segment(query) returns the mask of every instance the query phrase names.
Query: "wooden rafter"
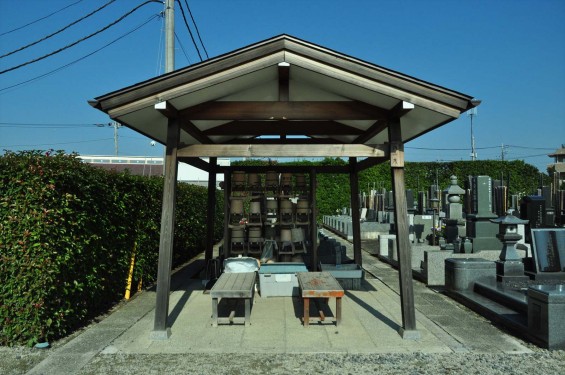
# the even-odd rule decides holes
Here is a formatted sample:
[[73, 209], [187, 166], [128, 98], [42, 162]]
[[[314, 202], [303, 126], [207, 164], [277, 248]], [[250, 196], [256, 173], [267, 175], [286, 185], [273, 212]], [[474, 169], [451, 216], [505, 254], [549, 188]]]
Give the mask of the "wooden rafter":
[[205, 144], [209, 144], [213, 143], [210, 138], [209, 138], [189, 120], [182, 117], [178, 110], [175, 108], [173, 104], [167, 101], [157, 103], [153, 107], [162, 114], [169, 119], [178, 119], [180, 128], [194, 138], [199, 142]]
[[203, 132], [206, 136], [223, 135], [356, 135], [363, 134], [362, 130], [333, 121], [234, 121], [232, 122], [211, 128]]
[[290, 96], [289, 85], [289, 78], [290, 64], [282, 62], [278, 64], [279, 89], [279, 101], [288, 101]]
[[365, 120], [369, 119], [376, 120], [383, 120], [388, 118], [388, 111], [384, 109], [365, 103], [357, 101], [295, 101], [291, 102], [271, 101], [210, 101], [179, 111], [181, 118], [193, 120]]
[[306, 137], [304, 138], [287, 138], [283, 139], [279, 138], [235, 138], [231, 140], [223, 143], [230, 144], [266, 144], [270, 145], [285, 144], [304, 145], [319, 144], [342, 144], [345, 142], [340, 142], [335, 139], [331, 138], [314, 138]]
[[[361, 135], [355, 139], [352, 143], [364, 143], [368, 141], [383, 131], [387, 129], [388, 121], [381, 121], [376, 122], [368, 129]], [[389, 115], [389, 119], [399, 119], [409, 112], [414, 109], [414, 105], [410, 103], [404, 101], [400, 101], [397, 105], [390, 110]]]

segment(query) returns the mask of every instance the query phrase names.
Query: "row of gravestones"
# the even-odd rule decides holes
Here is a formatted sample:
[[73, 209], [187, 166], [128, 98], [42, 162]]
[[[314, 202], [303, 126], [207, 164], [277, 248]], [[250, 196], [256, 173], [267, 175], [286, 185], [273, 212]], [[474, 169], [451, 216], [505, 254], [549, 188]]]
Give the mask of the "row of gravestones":
[[[471, 252], [475, 253], [485, 250], [500, 250], [502, 245], [496, 236], [500, 226], [490, 221], [507, 213], [507, 188], [502, 181], [493, 180], [488, 176], [471, 176], [465, 182], [465, 189], [460, 188], [455, 179], [449, 187], [441, 192], [435, 184], [429, 187], [427, 196], [432, 198], [427, 199], [424, 192], [418, 192], [418, 202], [416, 206], [408, 204], [408, 212], [414, 219], [414, 225], [424, 230], [411, 230], [411, 238], [420, 242], [425, 232], [434, 225], [431, 213], [438, 212], [426, 207], [441, 207], [443, 212], [438, 213], [439, 218], [445, 216], [447, 245], [442, 248], [462, 252]], [[548, 242], [555, 232], [548, 230], [546, 235], [540, 233], [538, 241], [545, 243], [532, 244], [531, 229], [548, 228], [555, 227], [555, 211], [558, 217], [563, 216], [563, 203], [565, 199], [556, 199], [557, 204], [552, 203], [549, 187], [541, 187], [537, 195], [525, 196], [520, 203], [515, 195], [511, 197], [511, 208], [517, 216], [528, 221], [524, 233], [526, 242], [531, 244], [534, 252], [525, 262], [527, 272], [565, 272], [565, 255], [559, 254], [559, 249], [564, 247], [557, 240], [552, 242], [553, 246]], [[372, 196], [360, 196], [361, 207], [373, 205], [367, 211], [366, 220], [392, 223], [394, 217], [391, 213], [394, 203], [392, 192], [371, 190]], [[465, 216], [460, 202], [450, 202], [448, 196], [465, 195]], [[406, 194], [407, 202], [414, 202], [413, 192], [407, 189]], [[565, 195], [562, 190], [557, 196]]]

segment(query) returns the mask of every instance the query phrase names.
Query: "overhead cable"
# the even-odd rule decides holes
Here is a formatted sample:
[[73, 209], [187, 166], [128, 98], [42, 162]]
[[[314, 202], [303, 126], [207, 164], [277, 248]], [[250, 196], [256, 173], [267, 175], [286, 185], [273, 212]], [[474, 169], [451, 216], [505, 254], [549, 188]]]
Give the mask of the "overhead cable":
[[184, 47], [181, 41], [176, 32], [175, 33], [175, 37], [178, 43], [179, 44], [182, 51], [190, 66], [192, 63], [187, 53], [186, 52]]
[[50, 53], [35, 59], [26, 62], [10, 68], [0, 71], [0, 75], [20, 68], [25, 66], [42, 60], [48, 57], [52, 56], [61, 52], [82, 42], [106, 30], [120, 22], [140, 8], [144, 6], [149, 3], [156, 2], [161, 3], [157, 0], [148, 0], [143, 3], [137, 6], [116, 20], [110, 24], [99, 30], [68, 45]]
[[83, 1], [84, 0], [79, 0], [75, 2], [60, 9], [45, 16], [40, 18], [21, 26], [5, 32], [1, 33], [0, 32], [0, 36], [3, 36], [19, 30], [36, 23], [45, 19], [62, 11], [66, 9]]
[[20, 82], [13, 85], [2, 88], [0, 88], [0, 96], [2, 92], [31, 82], [48, 76], [66, 68], [95, 54], [136, 31], [150, 22], [154, 19], [158, 18], [158, 15], [153, 15], [148, 19], [144, 22], [135, 28], [122, 35], [101, 47], [92, 52], [77, 59], [73, 61], [48, 72], [32, 78], [25, 81]]
[[181, 11], [184, 22], [191, 38], [194, 46], [200, 59], [200, 61], [203, 61], [203, 59], [193, 35], [191, 30], [188, 24], [182, 5], [180, 1], [178, 0], [176, 0], [179, 5], [179, 7]]
[[106, 7], [116, 0], [110, 0], [110, 1], [97, 9], [79, 19], [56, 31], [34, 42], [28, 44], [17, 49], [0, 56], [0, 59], [21, 51], [35, 45], [48, 39], [64, 31], [74, 25], [82, 21], [98, 12]]
[[194, 25], [199, 41], [203, 48], [207, 58], [208, 60], [209, 58], [207, 51], [200, 35], [199, 30], [197, 26], [196, 22], [192, 14], [189, 6], [187, 0], [184, 0], [190, 16]]
[[105, 141], [112, 140], [115, 138], [104, 138], [102, 139], [84, 140], [80, 141], [68, 142], [50, 143], [36, 144], [30, 144], [8, 145], [0, 145], [0, 147], [31, 147], [42, 146], [61, 145], [68, 144], [87, 143]]

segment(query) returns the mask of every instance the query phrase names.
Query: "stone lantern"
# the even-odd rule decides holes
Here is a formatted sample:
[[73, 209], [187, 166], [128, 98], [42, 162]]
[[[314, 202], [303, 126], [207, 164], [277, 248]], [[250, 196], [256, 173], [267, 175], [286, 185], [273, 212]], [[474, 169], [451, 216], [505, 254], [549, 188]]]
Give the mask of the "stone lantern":
[[502, 282], [515, 281], [525, 281], [529, 279], [524, 273], [524, 266], [521, 258], [516, 249], [516, 243], [523, 237], [518, 232], [518, 225], [528, 224], [528, 220], [523, 220], [513, 216], [509, 210], [506, 215], [495, 219], [490, 219], [491, 222], [499, 225], [499, 231], [496, 237], [502, 242], [503, 246], [497, 263], [497, 280]]

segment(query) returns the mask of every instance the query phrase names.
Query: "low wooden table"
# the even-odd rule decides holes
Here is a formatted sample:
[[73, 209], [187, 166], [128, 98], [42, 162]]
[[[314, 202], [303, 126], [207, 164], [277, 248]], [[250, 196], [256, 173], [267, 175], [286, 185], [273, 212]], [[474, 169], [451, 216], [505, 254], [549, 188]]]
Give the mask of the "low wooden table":
[[[308, 327], [310, 322], [310, 298], [328, 298], [332, 297], [336, 298], [336, 310], [335, 317], [336, 327], [341, 323], [341, 299], [344, 295], [344, 291], [337, 280], [328, 272], [298, 272], [297, 276], [302, 298], [303, 298], [304, 310], [303, 322], [305, 327]], [[325, 320], [323, 314], [316, 320], [321, 321]]]
[[[251, 324], [250, 319], [251, 304], [253, 299], [256, 274], [255, 272], [248, 272], [244, 273], [223, 273], [209, 292], [212, 298], [212, 326], [217, 327], [219, 323], [225, 324], [236, 323], [244, 323], [246, 326]], [[235, 299], [245, 299], [245, 318], [238, 317], [234, 317], [236, 311], [232, 311], [229, 316], [222, 318], [218, 317], [218, 302], [220, 298]]]

